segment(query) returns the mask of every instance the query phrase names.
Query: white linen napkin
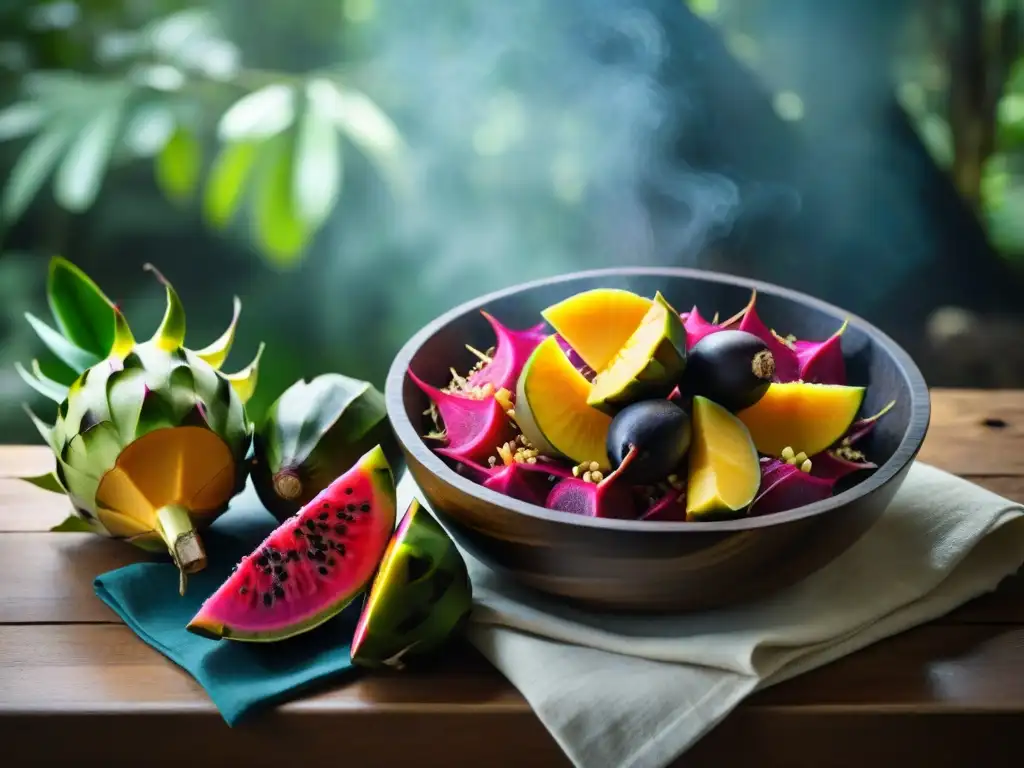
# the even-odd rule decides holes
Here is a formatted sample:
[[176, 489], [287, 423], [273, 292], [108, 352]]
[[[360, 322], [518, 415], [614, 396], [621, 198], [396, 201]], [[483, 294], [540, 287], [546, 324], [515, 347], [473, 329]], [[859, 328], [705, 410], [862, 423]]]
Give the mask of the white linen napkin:
[[[466, 553], [476, 605], [468, 634], [472, 643], [516, 686], [577, 768], [662, 768], [679, 756], [753, 692], [828, 663], [879, 640], [938, 617], [977, 596], [990, 591], [1024, 562], [1024, 507], [929, 465], [914, 464], [897, 496], [875, 526], [849, 550], [825, 568], [791, 588], [757, 603], [685, 616], [658, 618], [615, 617], [572, 609], [502, 579]], [[404, 510], [414, 494], [429, 508], [407, 472], [398, 487], [400, 510]]]

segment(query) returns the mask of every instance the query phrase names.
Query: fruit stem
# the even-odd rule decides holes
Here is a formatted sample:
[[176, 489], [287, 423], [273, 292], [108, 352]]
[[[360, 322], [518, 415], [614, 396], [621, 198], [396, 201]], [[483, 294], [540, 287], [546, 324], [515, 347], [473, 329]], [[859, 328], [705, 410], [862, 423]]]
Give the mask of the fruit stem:
[[623, 472], [635, 459], [639, 453], [639, 449], [634, 445], [630, 445], [630, 449], [617, 468], [597, 484], [599, 488], [609, 484], [615, 479], [620, 476]]
[[186, 585], [186, 575], [203, 570], [207, 563], [205, 550], [195, 529], [187, 508], [177, 504], [171, 504], [157, 509], [156, 516], [157, 528], [176, 564], [180, 574], [179, 593], [184, 596]]
[[752, 371], [756, 378], [769, 381], [774, 377], [775, 371], [775, 362], [772, 354], [769, 350], [765, 349], [755, 353], [752, 362]]
[[273, 484], [276, 494], [284, 499], [289, 501], [297, 499], [301, 495], [303, 487], [301, 480], [295, 472], [291, 470], [283, 470], [273, 475]]

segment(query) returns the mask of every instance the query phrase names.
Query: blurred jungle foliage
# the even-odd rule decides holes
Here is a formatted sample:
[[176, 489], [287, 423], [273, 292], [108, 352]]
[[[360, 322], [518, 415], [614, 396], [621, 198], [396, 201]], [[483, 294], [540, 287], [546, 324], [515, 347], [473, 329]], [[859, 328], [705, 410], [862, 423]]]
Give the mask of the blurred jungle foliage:
[[[1024, 385], [1024, 364], [999, 370], [928, 367], [929, 332], [948, 340], [993, 306], [1012, 334], [1022, 316], [1007, 288], [1024, 260], [1024, 1], [966, 0], [528, 0], [510, 4], [471, 0], [295, 0], [289, 4], [243, 0], [7, 0], [0, 8], [0, 442], [37, 441], [20, 403], [47, 410], [14, 372], [13, 362], [50, 358], [22, 316], [27, 311], [46, 317], [45, 264], [56, 253], [80, 265], [124, 310], [139, 337], [159, 321], [164, 293], [141, 265], [153, 261], [175, 283], [189, 314], [189, 346], [207, 344], [228, 324], [233, 294], [244, 306], [230, 369], [247, 363], [261, 339], [267, 342], [254, 416], [295, 380], [334, 369], [381, 384], [393, 353], [422, 323], [460, 301], [512, 283], [581, 268], [627, 264], [698, 266], [746, 273], [814, 292], [877, 322], [915, 353], [933, 384]], [[938, 168], [964, 216], [950, 215], [931, 175]], [[891, 158], [914, 158], [915, 146], [926, 146], [931, 161], [903, 173]], [[797, 221], [776, 240], [772, 221]], [[936, 256], [948, 241], [956, 263]], [[904, 302], [909, 284], [924, 298]]]

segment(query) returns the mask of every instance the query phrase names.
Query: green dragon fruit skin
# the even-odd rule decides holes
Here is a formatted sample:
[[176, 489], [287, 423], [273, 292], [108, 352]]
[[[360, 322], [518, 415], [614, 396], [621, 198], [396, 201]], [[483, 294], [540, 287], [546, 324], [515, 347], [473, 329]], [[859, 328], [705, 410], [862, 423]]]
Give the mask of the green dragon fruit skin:
[[424, 382], [410, 370], [407, 375], [436, 406], [445, 427], [446, 446], [434, 450], [456, 461], [470, 460], [486, 461], [487, 456], [493, 453], [494, 447], [511, 440], [514, 435], [512, 425], [498, 401], [491, 395], [479, 399], [442, 391]]

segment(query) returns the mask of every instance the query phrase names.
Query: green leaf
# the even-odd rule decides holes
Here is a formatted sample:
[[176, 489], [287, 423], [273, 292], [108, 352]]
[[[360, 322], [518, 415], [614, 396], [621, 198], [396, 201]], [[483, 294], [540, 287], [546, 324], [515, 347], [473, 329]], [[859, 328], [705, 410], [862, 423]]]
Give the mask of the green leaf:
[[167, 197], [176, 203], [185, 203], [191, 200], [199, 181], [202, 162], [202, 152], [200, 143], [188, 129], [179, 125], [157, 157], [155, 165], [156, 181]]
[[57, 403], [62, 402], [66, 397], [67, 393], [67, 389], [58, 383], [51, 380], [41, 375], [41, 370], [39, 377], [33, 375], [18, 362], [14, 362], [14, 367], [21, 378], [30, 386], [39, 393]]
[[88, 522], [79, 516], [72, 514], [67, 517], [63, 522], [51, 528], [50, 532], [77, 532], [92, 533], [95, 531]]
[[110, 160], [121, 124], [122, 103], [117, 101], [105, 107], [88, 122], [69, 149], [57, 173], [54, 190], [55, 197], [62, 206], [73, 212], [81, 212], [89, 208], [95, 199]]
[[51, 472], [37, 476], [18, 478], [24, 481], [32, 484], [39, 488], [47, 491], [64, 495], [66, 492], [53, 472]]
[[310, 97], [297, 128], [294, 181], [294, 194], [296, 212], [311, 229], [318, 229], [333, 209], [337, 199], [343, 174], [343, 168], [340, 141], [331, 113], [323, 107], [322, 102]]
[[64, 124], [48, 128], [36, 136], [19, 156], [11, 171], [4, 188], [2, 207], [4, 219], [13, 222], [22, 215], [31, 203], [47, 180], [71, 138], [73, 131], [70, 125]]
[[218, 126], [218, 132], [221, 139], [225, 141], [264, 139], [277, 135], [289, 128], [294, 121], [296, 108], [296, 92], [291, 86], [283, 84], [273, 84], [247, 94], [234, 103], [222, 116]]
[[46, 444], [57, 454], [59, 447], [54, 439], [53, 426], [47, 424], [43, 421], [25, 404], [23, 408], [31, 420]]
[[101, 359], [109, 354], [113, 342], [114, 330], [114, 311], [112, 302], [93, 281], [80, 268], [60, 256], [51, 259], [48, 278], [47, 291], [50, 308], [59, 328], [68, 339], [82, 349]]
[[331, 115], [338, 128], [373, 162], [392, 184], [402, 187], [405, 183], [402, 159], [404, 143], [397, 128], [390, 118], [367, 95], [355, 90], [341, 87], [328, 81], [311, 81], [309, 88], [310, 98], [320, 103], [320, 108]]
[[26, 319], [43, 342], [58, 358], [78, 373], [82, 372], [99, 362], [100, 358], [74, 344], [48, 325], [30, 313], [25, 313]]
[[205, 191], [204, 204], [205, 217], [213, 226], [222, 227], [228, 224], [235, 214], [242, 199], [244, 188], [254, 166], [260, 142], [247, 141], [227, 144], [220, 150], [213, 164]]
[[0, 140], [8, 140], [29, 134], [35, 131], [42, 125], [46, 112], [40, 105], [32, 102], [18, 102], [7, 107], [0, 112]]
[[279, 266], [290, 266], [296, 261], [309, 241], [313, 231], [296, 212], [293, 194], [294, 152], [294, 142], [290, 135], [277, 137], [267, 142], [265, 164], [261, 169], [261, 177], [255, 190], [254, 209], [256, 234], [261, 247], [270, 261]]

